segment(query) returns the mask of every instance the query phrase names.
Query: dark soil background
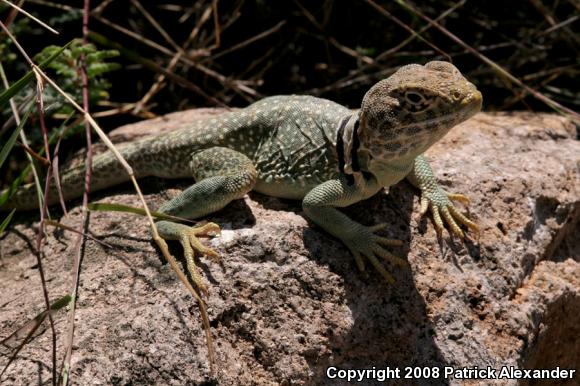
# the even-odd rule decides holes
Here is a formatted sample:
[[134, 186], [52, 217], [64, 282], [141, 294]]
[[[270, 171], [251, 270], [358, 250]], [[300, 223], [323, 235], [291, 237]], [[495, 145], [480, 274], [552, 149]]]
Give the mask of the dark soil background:
[[[376, 1], [371, 0], [279, 1], [250, 0], [163, 1], [147, 2], [114, 0], [101, 2], [91, 2], [87, 41], [95, 45], [97, 50], [119, 50], [119, 55], [102, 61], [118, 66], [97, 76], [101, 86], [91, 88], [98, 97], [91, 100], [90, 110], [105, 131], [130, 123], [193, 107], [243, 107], [266, 96], [280, 94], [309, 94], [330, 99], [352, 108], [358, 107], [366, 90], [376, 82], [388, 76], [402, 65], [437, 60], [451, 60], [484, 94], [484, 111], [506, 111], [521, 110], [555, 112], [554, 107], [532, 95], [482, 59], [481, 54], [531, 88], [563, 108], [555, 108], [580, 122], [579, 116], [574, 114], [580, 105], [580, 35], [577, 31], [580, 21], [580, 0], [475, 1]], [[73, 39], [82, 37], [82, 1], [20, 1], [22, 7], [60, 32], [56, 35], [0, 2], [0, 17], [31, 57], [49, 45], [62, 46]], [[47, 128], [52, 134], [57, 128], [68, 127], [59, 149], [63, 161], [85, 144], [82, 117], [73, 115], [64, 125], [64, 119], [71, 110], [57, 93], [48, 86], [44, 92]], [[31, 69], [6, 34], [0, 31], [0, 61], [11, 84]], [[81, 101], [80, 64], [70, 62], [70, 74], [48, 68], [48, 72], [58, 84]], [[23, 149], [15, 147], [9, 161], [0, 167], [0, 186], [10, 185], [27, 163]], [[33, 150], [39, 151], [44, 145], [35, 108], [25, 129]], [[0, 143], [4, 143], [16, 127], [11, 109], [5, 105], [0, 108]], [[35, 88], [32, 84], [15, 98], [20, 108], [33, 100]], [[465, 45], [450, 38], [442, 29], [456, 35]], [[437, 25], [429, 24], [426, 18], [437, 20]]]
[[[217, 1], [220, 46], [215, 48], [216, 25], [212, 16], [203, 24], [196, 39], [185, 49], [192, 60], [228, 78], [246, 82], [257, 94], [235, 93], [231, 86], [180, 62], [173, 71], [200, 87], [209, 95], [230, 106], [243, 106], [263, 96], [294, 93], [318, 95], [357, 108], [364, 93], [374, 82], [387, 76], [399, 66], [410, 63], [423, 63], [430, 60], [450, 60], [484, 92], [486, 110], [551, 110], [548, 106], [532, 98], [480, 60], [433, 27], [421, 32], [428, 22], [393, 1], [376, 2], [391, 16], [383, 15], [367, 1], [259, 1]], [[455, 6], [440, 24], [536, 90], [574, 110], [578, 108], [580, 36], [578, 32], [580, 1], [528, 1], [511, 2], [481, 1], [422, 1], [409, 3], [433, 20]], [[161, 66], [167, 66], [170, 57], [103, 22], [135, 32], [139, 37], [163, 46], [172, 52], [176, 51], [135, 5], [136, 1], [111, 1], [90, 20], [89, 29], [105, 36], [111, 44], [115, 43]], [[60, 31], [60, 36], [52, 35], [31, 22], [16, 36], [29, 53], [36, 53], [49, 44], [61, 45], [81, 35], [81, 12], [58, 8], [47, 1], [24, 2], [25, 8]], [[179, 47], [185, 41], [211, 2], [156, 1], [140, 3]], [[131, 103], [139, 100], [155, 80], [155, 71], [122, 55], [114, 60], [123, 67], [106, 75], [111, 84], [110, 100], [119, 103]], [[146, 109], [157, 115], [188, 107], [216, 105], [214, 101], [194, 93], [173, 80], [168, 80], [164, 89], [157, 93]], [[16, 78], [21, 70], [28, 70], [20, 59], [7, 66], [7, 72]], [[405, 45], [399, 46], [412, 34], [396, 23], [395, 18], [422, 35], [423, 41], [415, 37]], [[116, 126], [127, 117], [114, 116], [102, 121], [107, 126]], [[263, 38], [251, 41], [254, 37], [280, 24], [284, 24]], [[58, 4], [79, 7], [81, 2], [63, 1]], [[9, 12], [4, 5], [1, 18], [6, 18]]]
[[[92, 1], [88, 40], [100, 50], [118, 49], [121, 55], [106, 60], [118, 64], [119, 68], [101, 75], [102, 81], [110, 84], [99, 100], [92, 99], [91, 111], [106, 131], [124, 124], [192, 107], [223, 106], [242, 107], [265, 96], [280, 94], [309, 94], [331, 99], [353, 108], [358, 107], [365, 92], [375, 82], [388, 76], [401, 65], [436, 60], [450, 60], [483, 92], [485, 111], [511, 110], [554, 111], [550, 106], [532, 96], [421, 17], [425, 15], [506, 70], [530, 87], [573, 111], [579, 107], [580, 36], [577, 32], [580, 18], [580, 2], [576, 0], [526, 1], [430, 1], [406, 2], [414, 11], [394, 1], [279, 1], [249, 0], [227, 1], [149, 1]], [[82, 37], [82, 1], [55, 2], [36, 0], [22, 2], [22, 7], [60, 32], [58, 36], [0, 3], [0, 17], [29, 54], [33, 55], [50, 45], [62, 46], [72, 39]], [[11, 84], [30, 69], [6, 35], [0, 31], [0, 60]], [[48, 88], [45, 92], [46, 116], [49, 130], [53, 131], [63, 123], [63, 113], [56, 106], [64, 105], [61, 97]], [[11, 155], [12, 161], [0, 168], [0, 185], [10, 184], [26, 162], [23, 150], [15, 149]], [[72, 121], [61, 147], [62, 158], [84, 145], [84, 127]], [[4, 143], [15, 127], [10, 108], [6, 105], [0, 111], [0, 143]], [[25, 130], [34, 149], [43, 148], [37, 115], [34, 111]], [[61, 85], [71, 79], [49, 68], [48, 73]], [[80, 75], [68, 90], [80, 99]], [[143, 100], [164, 70], [168, 76], [159, 81], [160, 87]], [[182, 49], [182, 58], [170, 67], [170, 61]], [[32, 95], [34, 89], [33, 84], [19, 96]], [[187, 39], [196, 27], [195, 38]]]

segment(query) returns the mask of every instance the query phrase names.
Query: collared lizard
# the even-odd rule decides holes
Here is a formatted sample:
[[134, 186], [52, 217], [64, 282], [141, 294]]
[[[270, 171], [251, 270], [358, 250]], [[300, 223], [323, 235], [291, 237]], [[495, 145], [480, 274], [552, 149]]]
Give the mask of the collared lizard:
[[[421, 190], [421, 215], [431, 210], [436, 228], [440, 234], [446, 222], [453, 234], [463, 237], [460, 223], [477, 232], [477, 226], [454, 207], [450, 200], [468, 201], [464, 195], [447, 193], [439, 186], [423, 153], [454, 126], [472, 116], [481, 109], [482, 95], [450, 62], [433, 61], [423, 65], [414, 64], [403, 66], [391, 76], [375, 84], [365, 95], [360, 110], [354, 111], [331, 101], [310, 96], [272, 96], [250, 105], [160, 136], [144, 138], [120, 149], [121, 153], [132, 166], [137, 177], [152, 176], [167, 178], [194, 177], [196, 183], [157, 209], [166, 214], [193, 219], [204, 217], [218, 210], [252, 190], [271, 196], [302, 200], [302, 206], [307, 217], [344, 243], [352, 253], [359, 269], [364, 271], [364, 258], [368, 259], [388, 282], [395, 281], [377, 257], [383, 258], [396, 264], [403, 264], [403, 260], [390, 253], [383, 247], [402, 245], [401, 241], [382, 237], [376, 233], [387, 225], [364, 226], [352, 220], [337, 209], [364, 200], [407, 177], [410, 182]], [[158, 231], [163, 239], [179, 241], [183, 247], [189, 273], [196, 284], [204, 288], [194, 263], [195, 252], [216, 257], [216, 252], [200, 243], [197, 236], [220, 230], [213, 222], [200, 227], [191, 227], [175, 222], [162, 220], [155, 223]], [[92, 190], [99, 190], [126, 181], [128, 176], [112, 153], [107, 152], [94, 158], [91, 186]], [[81, 165], [62, 172], [61, 178], [62, 191], [66, 200], [83, 195], [85, 166]], [[31, 209], [37, 205], [34, 186], [27, 185], [18, 190], [3, 208]], [[54, 186], [49, 195], [49, 205], [59, 201]]]

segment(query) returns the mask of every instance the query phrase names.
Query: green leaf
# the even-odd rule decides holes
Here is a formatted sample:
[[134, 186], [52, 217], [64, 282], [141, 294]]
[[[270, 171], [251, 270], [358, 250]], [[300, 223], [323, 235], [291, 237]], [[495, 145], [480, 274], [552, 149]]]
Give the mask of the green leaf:
[[[35, 76], [32, 70], [25, 75], [17, 81], [9, 88], [1, 93], [0, 94], [0, 107], [6, 104], [9, 100], [26, 86]], [[72, 42], [72, 41], [56, 51], [48, 58], [44, 61], [37, 66], [43, 68], [45, 67], [57, 58]]]
[[30, 164], [24, 169], [24, 170], [11, 184], [9, 188], [5, 190], [0, 192], [0, 207], [2, 207], [6, 202], [18, 188], [21, 184], [24, 179], [28, 174], [32, 168]]
[[31, 109], [29, 109], [26, 113], [22, 119], [20, 123], [11, 135], [5, 145], [0, 150], [0, 168], [8, 156], [15, 143], [18, 136], [22, 128], [26, 122], [30, 113]]
[[13, 209], [9, 214], [2, 222], [0, 225], [0, 235], [1, 235], [9, 224], [16, 210], [17, 209]]
[[[2, 207], [11, 196], [16, 192], [18, 188], [22, 183], [28, 175], [32, 169], [32, 165], [29, 163], [20, 174], [17, 178], [14, 179], [9, 188], [0, 192], [0, 207]], [[72, 117], [72, 114], [65, 119], [61, 125], [59, 130], [52, 133], [48, 140], [49, 144], [53, 144], [62, 134], [65, 128]], [[42, 156], [44, 153], [45, 147], [41, 147], [37, 153]], [[28, 112], [27, 112], [22, 121], [25, 121], [28, 117]]]

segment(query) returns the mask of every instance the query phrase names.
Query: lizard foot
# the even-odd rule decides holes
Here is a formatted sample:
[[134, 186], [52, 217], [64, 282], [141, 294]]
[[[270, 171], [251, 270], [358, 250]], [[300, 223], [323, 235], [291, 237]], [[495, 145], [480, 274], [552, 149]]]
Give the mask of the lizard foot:
[[208, 294], [207, 288], [203, 282], [201, 277], [198, 272], [195, 262], [195, 256], [196, 252], [201, 255], [209, 256], [215, 261], [219, 261], [219, 254], [214, 250], [202, 244], [197, 236], [210, 236], [219, 235], [221, 231], [218, 225], [210, 222], [200, 226], [189, 227], [185, 225], [166, 221], [161, 221], [156, 223], [158, 231], [163, 238], [169, 240], [178, 240], [182, 246], [187, 265], [188, 272], [195, 285], [207, 296]]
[[444, 228], [444, 220], [450, 228], [451, 233], [463, 240], [465, 235], [459, 224], [463, 224], [469, 229], [478, 234], [480, 233], [479, 227], [472, 221], [456, 209], [451, 200], [462, 202], [464, 204], [469, 204], [469, 198], [461, 194], [449, 193], [438, 187], [432, 190], [422, 192], [420, 213], [422, 217], [429, 209], [432, 213], [437, 234], [441, 235]]
[[364, 271], [365, 267], [363, 257], [367, 258], [375, 268], [389, 283], [393, 284], [395, 281], [394, 277], [388, 272], [377, 258], [377, 256], [399, 266], [403, 266], [407, 264], [405, 260], [390, 253], [382, 246], [400, 246], [404, 244], [401, 240], [391, 239], [376, 235], [375, 232], [385, 228], [388, 224], [382, 223], [377, 225], [369, 227], [362, 226], [355, 232], [353, 236], [345, 240], [343, 240], [353, 255], [360, 271]]

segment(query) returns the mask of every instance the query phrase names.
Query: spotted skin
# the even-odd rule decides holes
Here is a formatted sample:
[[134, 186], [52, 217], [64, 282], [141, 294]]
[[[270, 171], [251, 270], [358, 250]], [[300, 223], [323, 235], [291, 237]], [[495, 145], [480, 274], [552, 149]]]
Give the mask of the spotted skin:
[[[360, 110], [355, 112], [328, 100], [307, 96], [278, 96], [266, 98], [243, 109], [225, 113], [173, 132], [137, 141], [122, 148], [121, 153], [132, 166], [138, 177], [155, 176], [166, 178], [194, 177], [196, 183], [160, 207], [159, 212], [190, 218], [201, 218], [218, 210], [252, 190], [277, 197], [303, 200], [304, 212], [312, 221], [343, 242], [352, 253], [359, 269], [364, 270], [364, 261], [369, 261], [387, 281], [394, 281], [379, 258], [401, 266], [404, 262], [383, 247], [402, 245], [400, 241], [376, 235], [386, 225], [364, 226], [353, 221], [337, 209], [361, 201], [394, 184], [406, 177], [421, 190], [421, 213], [431, 210], [438, 233], [447, 224], [453, 234], [464, 237], [460, 224], [477, 231], [477, 226], [454, 207], [450, 200], [467, 201], [465, 196], [444, 192], [438, 185], [432, 171], [422, 153], [447, 133], [455, 125], [469, 118], [481, 109], [481, 95], [473, 84], [469, 83], [452, 64], [444, 62], [430, 62], [423, 66], [415, 64], [402, 67], [390, 77], [377, 83], [364, 96]], [[200, 288], [205, 289], [193, 263], [195, 252], [217, 257], [217, 253], [201, 244], [197, 236], [220, 231], [214, 223], [195, 228], [168, 221], [158, 221], [156, 225], [161, 236], [169, 240], [177, 240], [182, 244], [191, 276]], [[111, 153], [96, 156], [93, 162], [92, 190], [103, 189], [127, 180], [124, 170]], [[84, 169], [82, 165], [62, 173], [61, 184], [65, 199], [81, 196], [83, 191]], [[3, 209], [12, 208], [30, 209], [36, 206], [35, 192], [29, 184], [15, 193]], [[49, 204], [59, 201], [54, 193], [49, 196]]]

